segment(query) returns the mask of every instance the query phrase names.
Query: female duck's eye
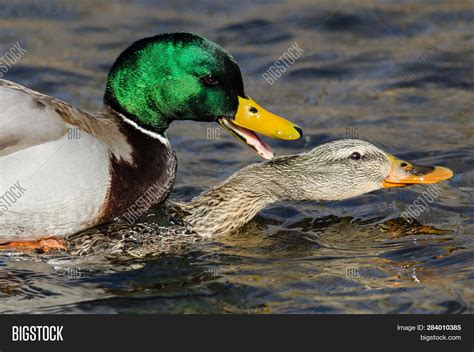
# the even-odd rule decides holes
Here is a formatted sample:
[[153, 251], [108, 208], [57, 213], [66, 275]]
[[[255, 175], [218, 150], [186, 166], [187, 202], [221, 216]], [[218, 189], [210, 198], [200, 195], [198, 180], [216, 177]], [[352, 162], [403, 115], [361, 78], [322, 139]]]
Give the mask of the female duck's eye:
[[359, 160], [361, 158], [361, 154], [358, 152], [353, 152], [350, 157], [350, 159], [355, 160]]
[[218, 79], [214, 76], [209, 74], [203, 77], [202, 78], [203, 83], [210, 86], [217, 85], [219, 83]]

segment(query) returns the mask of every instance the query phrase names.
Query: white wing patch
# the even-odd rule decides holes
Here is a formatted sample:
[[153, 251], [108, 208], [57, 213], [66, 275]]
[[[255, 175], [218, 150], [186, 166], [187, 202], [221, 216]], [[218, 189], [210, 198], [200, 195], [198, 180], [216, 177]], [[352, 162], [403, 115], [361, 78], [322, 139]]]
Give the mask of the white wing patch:
[[22, 92], [0, 86], [0, 157], [36, 145], [46, 142], [57, 140], [67, 133], [67, 128], [64, 122], [54, 110], [36, 99]]
[[118, 160], [122, 160], [128, 163], [133, 164], [133, 151], [127, 139], [120, 130], [121, 118], [112, 111], [105, 109], [101, 110], [96, 116], [76, 108], [66, 103], [8, 81], [0, 79], [0, 157], [26, 148], [50, 141], [57, 140], [69, 132], [67, 125], [73, 128], [77, 127], [93, 136], [106, 146], [111, 154]]
[[105, 201], [110, 183], [110, 176], [109, 171], [110, 163], [109, 154], [107, 148], [95, 138], [84, 131], [80, 131], [80, 138], [68, 138], [67, 134], [57, 140], [47, 142], [21, 150], [0, 158], [0, 194], [4, 194], [13, 187], [21, 187], [21, 192], [17, 192], [17, 197], [9, 203], [7, 209], [3, 209], [0, 218], [0, 242], [16, 239], [30, 240], [42, 237], [55, 236], [65, 236], [85, 229], [94, 225]]
[[[57, 100], [4, 80], [0, 81], [0, 242], [23, 239], [27, 240], [49, 236], [63, 236], [74, 233], [94, 225], [105, 201], [110, 184], [110, 156], [116, 153], [118, 158], [132, 160], [131, 149], [113, 118], [102, 117], [98, 118]], [[13, 200], [4, 197], [14, 187], [21, 187], [21, 194]]]

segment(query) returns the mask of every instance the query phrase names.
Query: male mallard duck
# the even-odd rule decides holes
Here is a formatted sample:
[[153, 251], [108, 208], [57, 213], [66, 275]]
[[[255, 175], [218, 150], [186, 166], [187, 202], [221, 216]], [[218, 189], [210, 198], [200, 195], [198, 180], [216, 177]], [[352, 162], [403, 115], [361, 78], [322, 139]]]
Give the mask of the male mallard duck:
[[62, 237], [109, 221], [125, 212], [146, 192], [152, 190], [152, 200], [147, 207], [162, 202], [169, 194], [174, 182], [177, 164], [175, 154], [166, 136], [166, 131], [172, 120], [216, 121], [267, 159], [273, 156], [270, 148], [259, 139], [253, 131], [272, 137], [289, 140], [301, 138], [302, 133], [299, 127], [263, 109], [245, 95], [240, 68], [232, 56], [219, 46], [200, 36], [188, 33], [171, 33], [138, 40], [124, 51], [113, 64], [108, 76], [102, 110], [95, 116], [66, 103], [5, 80], [0, 80], [0, 186], [0, 241], [4, 246], [62, 247]]
[[171, 242], [179, 242], [181, 238], [190, 237], [190, 231], [202, 237], [213, 237], [229, 233], [242, 226], [255, 216], [257, 212], [274, 202], [289, 200], [327, 201], [348, 199], [382, 188], [402, 187], [414, 184], [425, 184], [436, 183], [451, 178], [454, 172], [444, 167], [415, 165], [399, 159], [364, 141], [346, 139], [323, 144], [306, 153], [295, 155], [278, 157], [268, 161], [251, 165], [235, 173], [221, 184], [203, 193], [189, 202], [176, 204], [173, 210], [178, 215], [177, 222], [183, 222], [185, 226], [176, 228], [160, 228], [154, 233], [151, 225], [142, 232], [136, 232], [131, 235], [129, 227], [113, 229], [104, 233], [99, 231], [73, 235], [67, 239], [69, 250], [71, 254], [81, 254], [94, 253], [101, 249], [113, 249], [116, 255], [139, 257], [155, 254], [165, 247], [169, 247]]

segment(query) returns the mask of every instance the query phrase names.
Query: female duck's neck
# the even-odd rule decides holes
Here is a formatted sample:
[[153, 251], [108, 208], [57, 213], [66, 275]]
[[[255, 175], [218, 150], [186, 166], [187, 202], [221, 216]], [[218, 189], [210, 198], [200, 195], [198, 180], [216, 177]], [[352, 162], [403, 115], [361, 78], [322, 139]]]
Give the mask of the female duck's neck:
[[280, 200], [294, 200], [299, 199], [300, 195], [294, 193], [289, 182], [294, 182], [298, 178], [298, 174], [287, 175], [287, 171], [274, 166], [271, 161], [248, 166], [234, 174], [223, 183], [200, 195], [184, 205], [184, 209], [190, 214], [185, 219], [197, 233], [207, 237], [229, 233], [242, 226], [255, 216], [262, 209], [271, 204]]

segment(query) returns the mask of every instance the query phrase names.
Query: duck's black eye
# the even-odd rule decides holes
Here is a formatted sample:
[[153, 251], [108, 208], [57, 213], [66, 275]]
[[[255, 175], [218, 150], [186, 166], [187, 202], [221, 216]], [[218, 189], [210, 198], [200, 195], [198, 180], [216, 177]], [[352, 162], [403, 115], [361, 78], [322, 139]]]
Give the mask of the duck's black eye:
[[219, 83], [218, 79], [214, 76], [210, 74], [201, 78], [202, 82], [207, 85], [210, 86], [217, 85]]
[[353, 152], [350, 157], [350, 159], [355, 160], [359, 160], [361, 158], [361, 154], [358, 152]]

